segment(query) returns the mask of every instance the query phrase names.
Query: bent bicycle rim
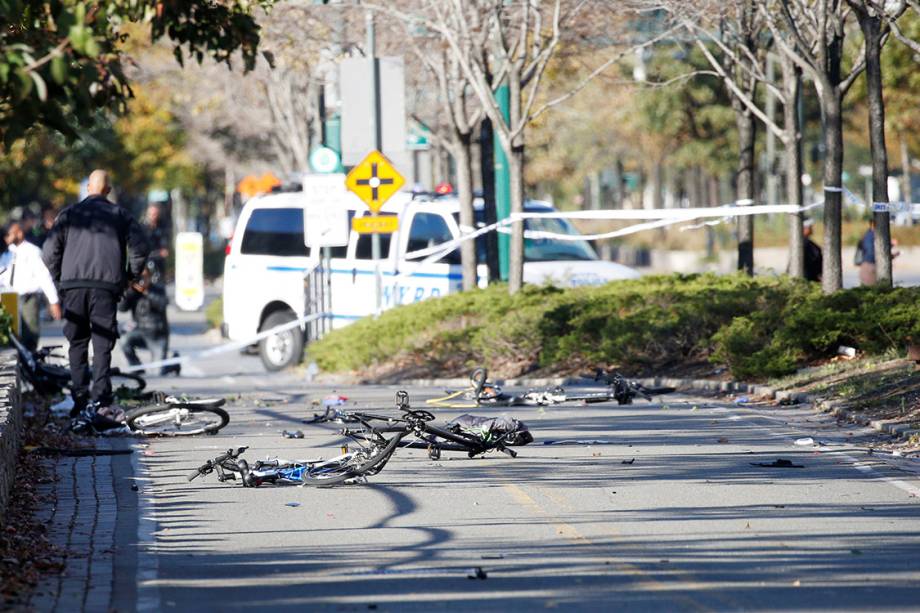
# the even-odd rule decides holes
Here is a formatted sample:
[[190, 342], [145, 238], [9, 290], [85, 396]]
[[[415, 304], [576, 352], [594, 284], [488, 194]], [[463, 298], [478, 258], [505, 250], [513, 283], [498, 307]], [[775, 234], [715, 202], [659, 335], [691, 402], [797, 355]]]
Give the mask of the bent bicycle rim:
[[199, 407], [154, 406], [135, 409], [127, 414], [127, 425], [138, 433], [148, 436], [188, 436], [207, 433], [215, 433], [229, 423], [229, 414], [220, 408]]
[[372, 457], [359, 464], [344, 464], [327, 470], [309, 471], [303, 476], [303, 485], [317, 487], [328, 487], [341, 484], [351, 479], [367, 474], [376, 474], [391, 457], [405, 435], [401, 434], [394, 437]]

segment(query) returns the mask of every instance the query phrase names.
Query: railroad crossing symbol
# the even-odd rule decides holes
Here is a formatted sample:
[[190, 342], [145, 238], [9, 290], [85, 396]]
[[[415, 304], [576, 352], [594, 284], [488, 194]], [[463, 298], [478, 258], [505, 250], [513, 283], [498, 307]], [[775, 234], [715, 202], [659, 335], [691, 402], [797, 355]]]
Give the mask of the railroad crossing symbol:
[[356, 194], [368, 207], [376, 215], [384, 203], [398, 191], [405, 181], [403, 177], [395, 170], [389, 160], [378, 151], [374, 150], [349, 172], [346, 178], [346, 188]]

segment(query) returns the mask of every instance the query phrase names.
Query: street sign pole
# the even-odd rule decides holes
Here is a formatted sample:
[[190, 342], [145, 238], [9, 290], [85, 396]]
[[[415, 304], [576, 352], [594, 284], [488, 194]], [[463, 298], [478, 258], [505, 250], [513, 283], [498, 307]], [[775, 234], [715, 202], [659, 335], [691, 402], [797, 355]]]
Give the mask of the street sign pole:
[[[511, 200], [510, 187], [510, 175], [509, 162], [499, 138], [493, 137], [494, 149], [494, 172], [496, 217], [499, 222], [510, 217]], [[511, 236], [505, 232], [498, 232], [498, 248], [500, 276], [503, 281], [507, 281], [509, 277]], [[496, 92], [497, 101], [506, 123], [510, 123], [510, 92], [507, 81], [499, 86]]]
[[[374, 17], [373, 12], [369, 10], [366, 14], [367, 51], [369, 60], [371, 64], [371, 71], [373, 83], [372, 90], [371, 132], [374, 136], [375, 150], [383, 152], [381, 120], [380, 81], [379, 63], [376, 54], [376, 43]], [[381, 246], [379, 233], [373, 233], [372, 238], [372, 257], [374, 261], [375, 279], [375, 317], [379, 316], [382, 310], [382, 276], [380, 266]]]

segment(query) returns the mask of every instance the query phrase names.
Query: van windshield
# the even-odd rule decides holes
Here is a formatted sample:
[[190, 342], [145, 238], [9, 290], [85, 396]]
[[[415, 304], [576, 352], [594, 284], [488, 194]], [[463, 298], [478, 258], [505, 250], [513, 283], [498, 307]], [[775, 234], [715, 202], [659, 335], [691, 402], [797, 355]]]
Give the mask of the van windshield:
[[[564, 240], [545, 238], [525, 238], [525, 261], [532, 262], [567, 260], [575, 260], [592, 261], [598, 259], [596, 252], [586, 240]], [[556, 218], [525, 219], [525, 230], [577, 236], [581, 234], [572, 226], [568, 220]], [[485, 234], [476, 239], [478, 262], [486, 262], [486, 247]], [[474, 211], [477, 228], [484, 224], [484, 212], [481, 208]], [[527, 212], [541, 213], [550, 211], [544, 209], [533, 209], [527, 208]]]

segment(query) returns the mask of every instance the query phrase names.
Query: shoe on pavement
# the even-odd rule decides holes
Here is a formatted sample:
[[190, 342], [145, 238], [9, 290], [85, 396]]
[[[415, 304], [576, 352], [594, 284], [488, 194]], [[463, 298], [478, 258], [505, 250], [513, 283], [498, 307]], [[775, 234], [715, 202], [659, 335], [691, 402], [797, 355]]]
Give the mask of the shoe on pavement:
[[126, 418], [124, 410], [116, 405], [111, 405], [103, 407], [97, 402], [90, 402], [77, 419], [89, 425], [97, 432], [103, 432], [111, 429], [124, 427]]

